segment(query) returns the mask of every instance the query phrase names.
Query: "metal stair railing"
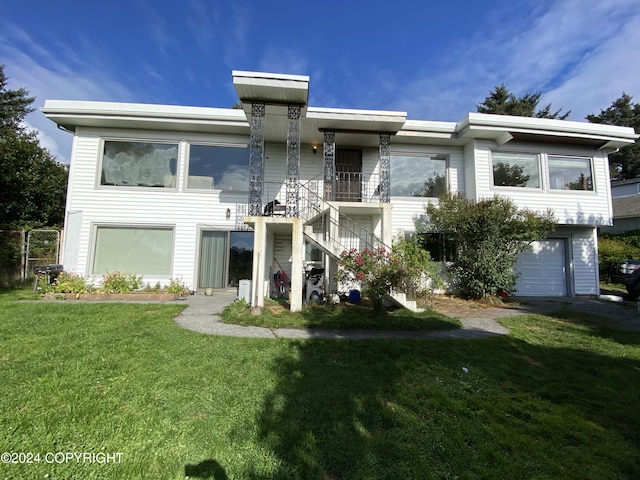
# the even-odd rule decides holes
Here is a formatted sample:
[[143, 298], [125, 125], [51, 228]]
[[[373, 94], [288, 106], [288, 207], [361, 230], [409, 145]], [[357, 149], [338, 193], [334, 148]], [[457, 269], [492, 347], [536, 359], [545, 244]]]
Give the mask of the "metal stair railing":
[[[323, 201], [317, 188], [309, 188], [307, 184], [301, 184], [301, 191], [303, 191], [300, 213], [302, 218], [315, 218], [319, 216], [322, 222], [322, 228], [323, 240], [339, 246], [343, 250], [349, 251], [354, 248], [358, 250], [385, 248], [390, 252], [390, 247], [374, 234], [343, 213], [331, 203]], [[327, 252], [336, 257], [340, 256], [335, 251]], [[337, 238], [331, 233], [337, 231]], [[331, 214], [332, 210], [335, 214]]]

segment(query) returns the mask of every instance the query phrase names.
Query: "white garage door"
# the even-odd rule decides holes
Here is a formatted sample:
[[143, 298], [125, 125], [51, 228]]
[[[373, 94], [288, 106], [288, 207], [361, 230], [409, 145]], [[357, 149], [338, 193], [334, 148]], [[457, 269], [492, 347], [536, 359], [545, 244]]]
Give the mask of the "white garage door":
[[520, 254], [517, 259], [516, 270], [519, 274], [516, 286], [516, 295], [523, 296], [566, 296], [567, 292], [566, 271], [565, 240], [561, 239], [549, 239], [544, 241], [534, 242], [531, 249]]

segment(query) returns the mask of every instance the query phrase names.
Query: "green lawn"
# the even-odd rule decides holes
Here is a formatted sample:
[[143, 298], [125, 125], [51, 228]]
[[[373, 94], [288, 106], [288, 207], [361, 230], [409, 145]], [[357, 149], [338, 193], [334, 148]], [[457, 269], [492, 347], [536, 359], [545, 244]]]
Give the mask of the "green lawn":
[[[266, 299], [262, 315], [250, 315], [250, 310], [245, 302], [234, 302], [223, 311], [222, 318], [223, 322], [247, 326], [256, 326], [270, 328], [292, 328], [364, 330], [409, 331], [424, 331], [453, 330], [461, 327], [461, 323], [457, 320], [431, 310], [420, 313], [414, 313], [406, 309], [398, 309], [387, 312], [384, 316], [373, 315], [371, 309], [363, 305], [356, 305], [348, 303], [343, 303], [335, 305], [322, 305], [310, 304], [306, 306], [299, 312], [291, 312], [286, 308], [282, 308], [274, 301]], [[271, 307], [277, 308], [276, 313], [271, 311]]]
[[[203, 335], [181, 329], [171, 321], [182, 306], [145, 304], [18, 303], [0, 294], [0, 452], [40, 452], [40, 464], [0, 464], [0, 478], [213, 479], [477, 479], [627, 479], [640, 477], [640, 335], [601, 329], [589, 316], [564, 310], [553, 315], [520, 316], [503, 320], [513, 334], [484, 340], [358, 341], [238, 339]], [[121, 453], [120, 463], [45, 462], [45, 452]]]

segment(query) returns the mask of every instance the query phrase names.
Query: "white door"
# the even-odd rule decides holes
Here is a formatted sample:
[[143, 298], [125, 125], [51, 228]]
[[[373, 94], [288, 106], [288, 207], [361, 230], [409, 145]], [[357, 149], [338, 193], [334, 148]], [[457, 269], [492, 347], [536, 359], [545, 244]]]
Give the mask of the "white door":
[[521, 296], [567, 296], [565, 239], [548, 239], [543, 241], [534, 242], [531, 249], [520, 254], [517, 259], [516, 270], [519, 275], [516, 285], [516, 295]]

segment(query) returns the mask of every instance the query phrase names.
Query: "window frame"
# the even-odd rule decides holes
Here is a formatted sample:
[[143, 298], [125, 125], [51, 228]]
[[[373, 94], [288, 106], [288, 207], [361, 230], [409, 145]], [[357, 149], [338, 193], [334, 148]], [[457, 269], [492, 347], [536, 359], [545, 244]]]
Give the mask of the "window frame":
[[[545, 170], [543, 166], [542, 157], [542, 153], [532, 153], [528, 151], [498, 150], [491, 150], [489, 157], [489, 165], [491, 184], [491, 189], [498, 190], [506, 189], [507, 190], [515, 190], [543, 191], [544, 183]], [[511, 155], [515, 157], [522, 156], [529, 156], [533, 158], [537, 166], [538, 174], [538, 186], [496, 185], [495, 180], [495, 172], [494, 161], [496, 155]]]
[[[392, 171], [393, 165], [393, 158], [396, 157], [411, 158], [444, 161], [444, 166], [445, 194], [451, 192], [450, 177], [450, 159], [448, 154], [439, 154], [419, 152], [399, 152], [397, 151], [390, 154], [390, 196], [406, 199], [414, 199], [422, 201], [426, 199], [436, 199], [440, 197], [436, 196], [434, 197], [426, 196], [416, 196], [412, 194], [406, 195], [393, 194], [393, 190], [394, 176]], [[422, 180], [422, 186], [427, 181], [429, 177], [424, 177]]]
[[[585, 194], [594, 194], [597, 192], [596, 185], [596, 179], [594, 165], [594, 157], [576, 155], [554, 154], [547, 154], [546, 163], [546, 167], [548, 179], [548, 191], [554, 193], [565, 192]], [[551, 160], [556, 159], [572, 160], [570, 159], [577, 160], [587, 161], [590, 170], [591, 178], [591, 189], [580, 189], [554, 188], [551, 173]]]
[[[156, 191], [173, 192], [178, 191], [181, 178], [181, 159], [183, 148], [183, 142], [176, 140], [153, 139], [149, 138], [141, 138], [101, 137], [98, 153], [98, 157], [95, 186], [99, 189], [121, 189], [134, 190], [141, 189], [147, 191]], [[102, 184], [103, 171], [105, 152], [107, 142], [130, 143], [135, 143], [139, 144], [144, 143], [151, 144], [172, 145], [177, 147], [176, 157], [175, 178], [174, 185], [169, 187], [134, 185], [120, 185]]]
[[189, 174], [191, 159], [191, 146], [211, 147], [234, 148], [246, 149], [248, 151], [247, 158], [247, 170], [250, 175], [250, 149], [248, 144], [240, 143], [230, 143], [191, 141], [188, 141], [185, 146], [184, 157], [184, 183], [183, 190], [186, 192], [209, 193], [222, 193], [220, 192], [230, 193], [249, 194], [250, 186], [248, 183], [246, 190], [237, 190], [216, 188], [215, 178], [214, 177], [213, 188], [201, 188], [189, 187]]
[[137, 272], [129, 272], [137, 275], [141, 275], [145, 278], [148, 277], [162, 279], [170, 279], [174, 268], [175, 255], [176, 227], [174, 224], [165, 224], [121, 223], [110, 223], [98, 222], [92, 224], [91, 228], [90, 249], [90, 253], [87, 264], [86, 270], [88, 276], [101, 276], [105, 274], [94, 271], [97, 250], [98, 234], [99, 229], [103, 228], [108, 229], [133, 229], [166, 230], [171, 232], [171, 243], [170, 251], [169, 274]]

